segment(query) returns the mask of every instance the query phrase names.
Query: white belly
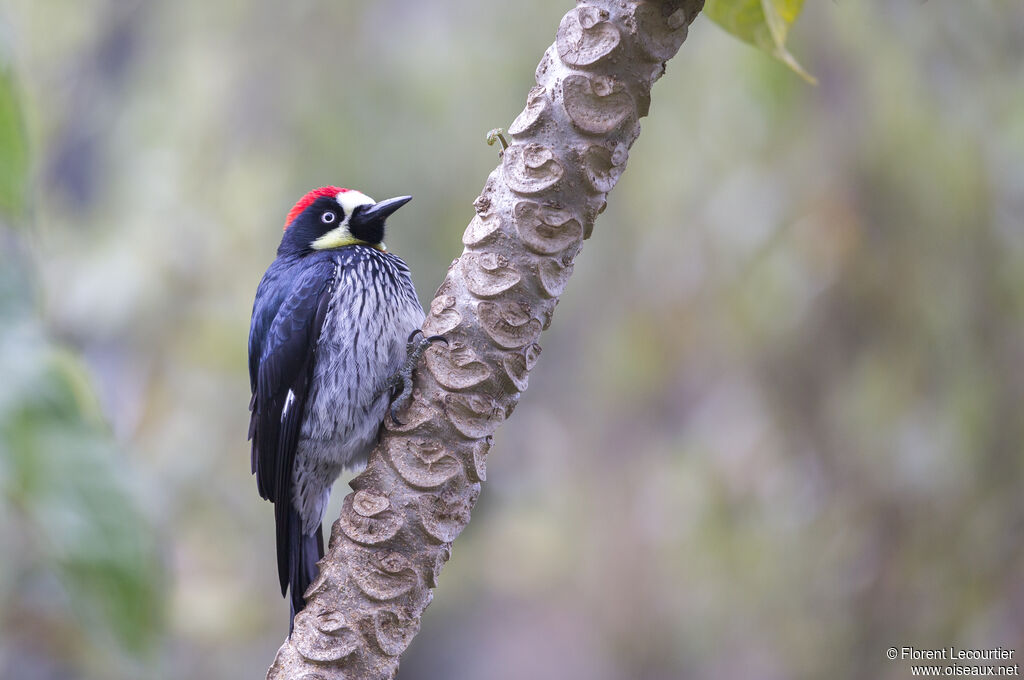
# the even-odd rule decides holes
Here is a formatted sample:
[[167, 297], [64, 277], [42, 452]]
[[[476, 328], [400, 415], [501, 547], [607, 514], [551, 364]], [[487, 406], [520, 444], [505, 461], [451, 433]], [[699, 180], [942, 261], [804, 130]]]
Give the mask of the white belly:
[[[387, 383], [405, 361], [408, 335], [423, 324], [424, 314], [407, 275], [387, 255], [374, 251], [340, 261], [333, 298], [319, 340], [311, 384], [296, 453], [293, 480], [293, 500], [303, 519], [305, 533], [313, 532], [321, 520], [331, 486], [343, 468], [362, 468], [375, 443], [390, 401]], [[386, 274], [389, 285], [374, 285]]]

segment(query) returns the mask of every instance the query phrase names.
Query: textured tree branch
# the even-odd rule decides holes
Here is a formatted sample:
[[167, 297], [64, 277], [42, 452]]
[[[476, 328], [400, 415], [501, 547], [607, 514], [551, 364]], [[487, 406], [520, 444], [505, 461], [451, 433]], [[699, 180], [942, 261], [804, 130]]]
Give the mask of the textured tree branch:
[[423, 331], [447, 336], [449, 346], [436, 345], [425, 353], [425, 370], [418, 371], [413, 403], [400, 426], [390, 422], [365, 471], [356, 478], [331, 533], [330, 547], [289, 639], [281, 647], [267, 677], [276, 680], [307, 680], [391, 678], [396, 674], [399, 657], [414, 636], [454, 540], [465, 527], [485, 477], [485, 460], [493, 432], [512, 413], [540, 352], [539, 335], [550, 324], [554, 309], [571, 273], [574, 259], [626, 165], [629, 148], [640, 133], [639, 118], [648, 114], [651, 86], [685, 39], [688, 25], [702, 8], [703, 0], [586, 0], [565, 15], [536, 72], [537, 85], [529, 92], [526, 108], [510, 126], [511, 143], [474, 204], [476, 212], [463, 237], [465, 251], [451, 266], [431, 305]]

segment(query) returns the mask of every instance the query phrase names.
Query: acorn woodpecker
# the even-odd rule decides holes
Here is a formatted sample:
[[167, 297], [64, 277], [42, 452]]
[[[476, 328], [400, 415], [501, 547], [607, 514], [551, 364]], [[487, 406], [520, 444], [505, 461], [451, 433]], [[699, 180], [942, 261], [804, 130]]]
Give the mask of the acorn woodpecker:
[[303, 608], [305, 591], [317, 574], [316, 564], [324, 553], [321, 524], [332, 484], [344, 468], [362, 468], [375, 444], [393, 392], [404, 386], [399, 402], [409, 400], [411, 371], [430, 338], [413, 342], [425, 317], [405, 263], [384, 248], [385, 219], [411, 199], [408, 195], [377, 202], [357, 191], [330, 186], [309, 191], [288, 213], [278, 253], [261, 280], [254, 303], [249, 340], [249, 365], [252, 394], [249, 437], [252, 442], [252, 466], [260, 495], [275, 504], [278, 573], [283, 596], [290, 587], [290, 630], [296, 613]]

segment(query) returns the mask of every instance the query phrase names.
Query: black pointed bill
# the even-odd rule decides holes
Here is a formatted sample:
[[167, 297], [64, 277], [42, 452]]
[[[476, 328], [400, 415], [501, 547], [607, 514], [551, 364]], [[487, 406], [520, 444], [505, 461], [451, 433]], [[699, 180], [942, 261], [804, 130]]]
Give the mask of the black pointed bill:
[[350, 219], [350, 223], [356, 226], [370, 224], [378, 221], [382, 222], [401, 207], [412, 200], [412, 196], [401, 196], [380, 201], [374, 204], [359, 206], [353, 213]]

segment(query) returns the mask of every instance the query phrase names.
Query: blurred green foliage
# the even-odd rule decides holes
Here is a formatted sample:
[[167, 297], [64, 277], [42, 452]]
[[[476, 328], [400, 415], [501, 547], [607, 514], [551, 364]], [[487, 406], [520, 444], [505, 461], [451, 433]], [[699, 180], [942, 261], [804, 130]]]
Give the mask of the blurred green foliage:
[[21, 110], [17, 98], [13, 75], [9, 68], [1, 68], [0, 73], [0, 210], [9, 215], [17, 216], [21, 214], [25, 198], [27, 194], [28, 164], [29, 159]]
[[[699, 18], [660, 82], [628, 167], [580, 255], [516, 414], [497, 434], [475, 519], [459, 540], [399, 677], [468, 679], [907, 678], [909, 667], [883, 658], [890, 644], [1020, 647], [1024, 634], [1024, 418], [1024, 39], [1024, 3], [808, 2], [787, 41], [820, 78], [816, 88]], [[30, 218], [2, 231], [0, 390], [5, 433], [40, 428], [3, 453], [0, 573], [0, 678], [261, 678], [287, 630], [287, 607], [276, 588], [272, 507], [259, 499], [248, 468], [246, 338], [254, 290], [277, 245], [287, 208], [310, 187], [337, 182], [377, 196], [412, 194], [415, 200], [389, 223], [388, 246], [409, 262], [422, 297], [428, 301], [460, 247], [474, 199], [498, 159], [483, 134], [514, 119], [569, 1], [411, 3], [86, 0], [73, 3], [8, 0], [4, 11], [30, 156]], [[107, 615], [112, 610], [130, 622], [150, 611], [154, 652], [136, 655]], [[109, 538], [115, 566], [68, 536]]]
[[54, 569], [68, 594], [73, 611], [82, 618], [84, 629], [102, 635], [103, 630], [113, 631], [114, 637], [135, 652], [151, 647], [160, 624], [163, 593], [153, 536], [136, 497], [128, 490], [131, 476], [125, 472], [123, 455], [112, 445], [109, 430], [101, 420], [89, 379], [79, 361], [68, 352], [48, 346], [45, 338], [15, 335], [3, 337], [0, 371], [7, 378], [0, 405], [0, 433], [4, 450], [2, 488], [5, 500], [37, 534], [32, 547], [37, 551], [23, 567], [27, 571]]
[[813, 83], [814, 79], [808, 74], [787, 49], [786, 42], [790, 28], [799, 15], [803, 5], [803, 0], [707, 0], [704, 10], [705, 14], [731, 34], [757, 47], [778, 59], [804, 78]]
[[[163, 622], [164, 584], [153, 531], [141, 507], [129, 465], [106, 425], [87, 370], [78, 357], [49, 338], [34, 303], [34, 269], [21, 237], [11, 227], [24, 219], [29, 170], [27, 145], [20, 118], [17, 89], [9, 71], [0, 74], [0, 204], [7, 217], [0, 225], [3, 265], [0, 274], [0, 500], [4, 520], [0, 521], [0, 540], [6, 553], [0, 573], [0, 659], [12, 656], [5, 677], [34, 677], [35, 672], [18, 657], [21, 647], [42, 626], [45, 636], [32, 642], [47, 654], [63, 648], [70, 658], [54, 659], [52, 663], [100, 663], [108, 669], [117, 668], [118, 648], [132, 656], [153, 650]], [[72, 651], [81, 644], [95, 652]]]

